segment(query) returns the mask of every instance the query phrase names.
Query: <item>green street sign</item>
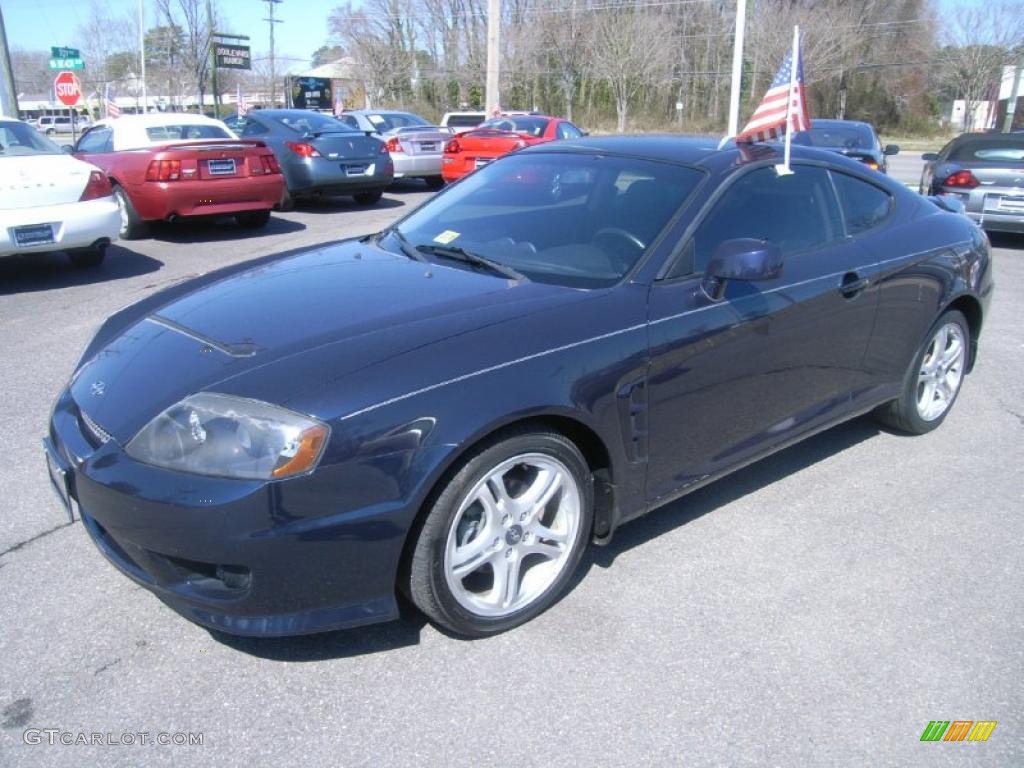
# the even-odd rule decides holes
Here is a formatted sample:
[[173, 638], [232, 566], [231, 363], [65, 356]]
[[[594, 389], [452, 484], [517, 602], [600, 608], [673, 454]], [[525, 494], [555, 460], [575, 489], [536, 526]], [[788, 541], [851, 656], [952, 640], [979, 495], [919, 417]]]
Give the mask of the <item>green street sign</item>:
[[49, 61], [49, 69], [54, 70], [84, 70], [84, 61], [80, 58], [51, 58]]
[[64, 47], [51, 47], [51, 58], [56, 59], [81, 59], [81, 53], [79, 49]]

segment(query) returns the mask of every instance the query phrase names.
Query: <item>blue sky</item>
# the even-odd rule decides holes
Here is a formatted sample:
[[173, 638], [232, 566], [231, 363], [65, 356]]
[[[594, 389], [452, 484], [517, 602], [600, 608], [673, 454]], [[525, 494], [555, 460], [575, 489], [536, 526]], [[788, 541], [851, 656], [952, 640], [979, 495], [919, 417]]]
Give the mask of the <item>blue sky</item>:
[[[89, 18], [89, 2], [80, 0], [0, 0], [9, 43], [13, 47], [33, 49], [47, 49], [52, 46], [79, 47], [75, 37], [76, 29]], [[293, 58], [282, 63], [299, 69], [307, 67], [312, 52], [327, 42], [326, 18], [339, 0], [284, 0], [275, 7], [275, 17], [285, 22], [275, 25], [276, 52], [279, 59]], [[218, 31], [251, 36], [250, 44], [255, 52], [269, 51], [269, 25], [262, 20], [267, 16], [267, 4], [258, 0], [217, 0], [217, 5], [222, 15], [230, 19], [229, 27]], [[105, 4], [115, 13], [137, 12], [138, 0], [106, 0]], [[156, 25], [152, 4], [144, 0], [147, 28]]]

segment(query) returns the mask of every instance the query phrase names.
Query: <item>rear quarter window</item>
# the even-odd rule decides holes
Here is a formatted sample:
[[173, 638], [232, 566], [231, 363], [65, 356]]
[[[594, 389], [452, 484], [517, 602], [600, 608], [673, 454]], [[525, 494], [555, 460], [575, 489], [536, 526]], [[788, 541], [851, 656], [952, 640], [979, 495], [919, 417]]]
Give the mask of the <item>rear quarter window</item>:
[[854, 235], [867, 231], [877, 226], [886, 219], [893, 205], [893, 200], [889, 193], [872, 184], [842, 173], [832, 172], [833, 179], [838, 195], [848, 235]]
[[226, 129], [214, 125], [198, 124], [171, 124], [167, 125], [150, 126], [145, 129], [147, 138], [153, 142], [188, 140], [232, 138]]
[[967, 140], [951, 148], [948, 159], [952, 161], [965, 162], [980, 162], [1005, 163], [1017, 166], [1024, 165], [1024, 137], [1017, 139], [1008, 137], [997, 142], [989, 141]]

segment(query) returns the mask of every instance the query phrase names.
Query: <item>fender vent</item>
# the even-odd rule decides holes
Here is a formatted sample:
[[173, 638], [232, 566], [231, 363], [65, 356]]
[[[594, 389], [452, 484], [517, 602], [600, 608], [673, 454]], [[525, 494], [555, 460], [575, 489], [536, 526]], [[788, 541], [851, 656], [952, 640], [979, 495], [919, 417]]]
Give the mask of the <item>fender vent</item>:
[[617, 392], [617, 398], [621, 429], [625, 445], [625, 452], [630, 462], [639, 463], [647, 460], [648, 442], [648, 404], [647, 381], [646, 376], [623, 384]]

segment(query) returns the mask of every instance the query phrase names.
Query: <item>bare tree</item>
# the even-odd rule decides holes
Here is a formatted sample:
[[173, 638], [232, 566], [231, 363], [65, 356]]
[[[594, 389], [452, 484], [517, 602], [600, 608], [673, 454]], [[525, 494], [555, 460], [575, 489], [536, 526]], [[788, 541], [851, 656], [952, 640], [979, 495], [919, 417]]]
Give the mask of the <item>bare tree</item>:
[[664, 81], [669, 65], [666, 46], [638, 44], [638, 41], [658, 39], [663, 23], [656, 14], [646, 14], [625, 4], [617, 8], [604, 10], [596, 16], [594, 37], [593, 64], [595, 74], [607, 81], [614, 96], [617, 118], [617, 129], [619, 133], [625, 132], [630, 104], [642, 89]]
[[[203, 102], [209, 81], [211, 61], [211, 27], [208, 19], [204, 0], [154, 0], [155, 6], [159, 15], [167, 26], [178, 27], [181, 31], [180, 65], [183, 71], [187, 72], [198, 97], [199, 111], [203, 112]], [[216, 3], [213, 3], [213, 20], [215, 25], [217, 18]]]

